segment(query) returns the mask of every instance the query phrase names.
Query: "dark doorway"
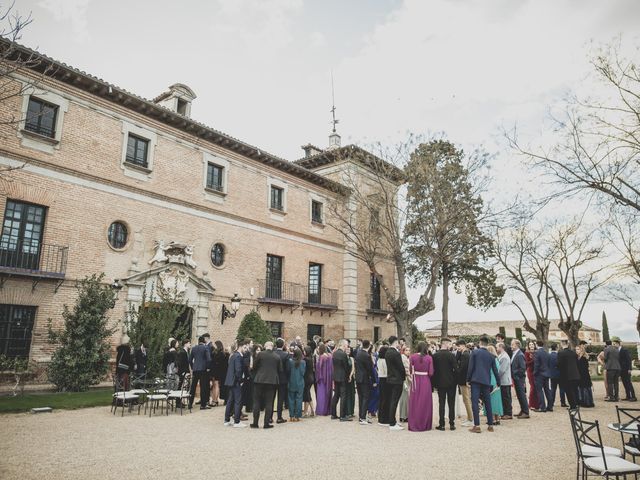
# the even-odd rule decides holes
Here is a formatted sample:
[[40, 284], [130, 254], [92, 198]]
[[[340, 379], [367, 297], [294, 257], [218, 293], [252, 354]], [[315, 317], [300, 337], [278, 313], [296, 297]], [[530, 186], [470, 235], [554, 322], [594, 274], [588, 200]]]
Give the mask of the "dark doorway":
[[180, 336], [179, 340], [182, 341], [185, 337], [192, 339], [193, 337], [193, 316], [194, 312], [193, 308], [189, 307], [185, 307], [183, 311], [176, 319], [174, 328], [172, 332], [172, 336], [178, 335]]
[[323, 339], [323, 325], [312, 324], [308, 324], [307, 327], [307, 340], [312, 340], [314, 336], [318, 336]]

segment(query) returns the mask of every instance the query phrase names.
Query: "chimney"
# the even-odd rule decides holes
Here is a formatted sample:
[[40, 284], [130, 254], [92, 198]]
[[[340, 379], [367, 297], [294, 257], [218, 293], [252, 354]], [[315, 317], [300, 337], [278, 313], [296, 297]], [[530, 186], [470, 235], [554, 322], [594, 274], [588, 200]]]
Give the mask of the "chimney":
[[170, 86], [168, 91], [165, 92], [153, 99], [153, 102], [186, 117], [190, 117], [192, 101], [196, 98], [196, 94], [187, 86], [183, 84], [177, 83]]
[[305, 158], [306, 158], [322, 153], [322, 149], [319, 148], [309, 143], [310, 144], [304, 145], [301, 148], [304, 150], [305, 154]]

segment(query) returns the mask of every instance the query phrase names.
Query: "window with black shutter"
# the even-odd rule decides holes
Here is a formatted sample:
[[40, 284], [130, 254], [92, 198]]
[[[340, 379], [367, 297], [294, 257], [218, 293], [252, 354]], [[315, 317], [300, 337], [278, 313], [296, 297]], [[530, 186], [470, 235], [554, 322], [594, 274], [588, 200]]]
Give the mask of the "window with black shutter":
[[135, 165], [145, 168], [148, 168], [148, 148], [149, 140], [137, 136], [130, 133], [128, 133], [128, 139], [126, 157], [126, 162]]
[[223, 192], [224, 188], [223, 181], [223, 177], [224, 167], [212, 163], [208, 163], [207, 168], [207, 178], [206, 187], [209, 189], [214, 190], [219, 192]]
[[270, 208], [277, 210], [284, 211], [284, 189], [279, 187], [273, 186], [272, 184], [271, 189], [271, 193]]
[[30, 97], [25, 122], [25, 130], [27, 130], [47, 137], [54, 138], [56, 133], [55, 129], [58, 110], [58, 106], [46, 102], [34, 97]]
[[323, 203], [315, 200], [312, 200], [311, 209], [311, 213], [312, 221], [315, 223], [323, 224]]
[[0, 304], [0, 354], [4, 355], [11, 358], [28, 358], [30, 351], [32, 333], [36, 310], [36, 306], [29, 306], [6, 304]]

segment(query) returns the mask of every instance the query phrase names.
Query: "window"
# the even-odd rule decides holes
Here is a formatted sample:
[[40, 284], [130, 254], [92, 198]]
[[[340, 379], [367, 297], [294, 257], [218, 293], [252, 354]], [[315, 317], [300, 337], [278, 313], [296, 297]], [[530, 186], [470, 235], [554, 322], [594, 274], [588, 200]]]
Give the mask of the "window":
[[318, 336], [323, 339], [323, 325], [312, 324], [308, 324], [307, 327], [307, 340], [312, 340], [314, 336]]
[[375, 274], [371, 273], [370, 286], [370, 303], [369, 308], [372, 310], [381, 310], [380, 291], [380, 284], [377, 278], [376, 278]]
[[370, 210], [370, 222], [369, 227], [370, 231], [375, 231], [379, 229], [380, 225], [380, 210], [378, 209], [374, 209]]
[[36, 307], [32, 306], [28, 306], [4, 304], [0, 304], [0, 354], [13, 358], [29, 358], [31, 339], [35, 316]]
[[127, 163], [139, 166], [144, 168], [148, 168], [148, 148], [149, 140], [139, 137], [129, 133], [125, 160]]
[[275, 210], [284, 211], [284, 189], [276, 186], [271, 185], [271, 192], [270, 196], [271, 200], [270, 203], [270, 207]]
[[283, 322], [279, 322], [267, 321], [267, 325], [271, 331], [271, 335], [275, 338], [281, 338], [283, 334]]
[[322, 265], [314, 263], [309, 263], [308, 286], [308, 303], [313, 304], [321, 304], [322, 302], [321, 294], [322, 276]]
[[373, 331], [373, 343], [377, 343], [380, 339], [380, 327], [378, 326], [374, 326]]
[[323, 203], [315, 200], [312, 200], [311, 207], [311, 216], [312, 222], [322, 224], [323, 222]]
[[58, 110], [58, 106], [43, 101], [33, 97], [30, 97], [25, 122], [25, 130], [27, 130], [51, 138], [55, 138], [56, 134], [55, 128]]
[[177, 101], [177, 113], [181, 115], [187, 115], [187, 109], [188, 103], [186, 100], [178, 98]]
[[265, 298], [280, 299], [282, 296], [282, 269], [283, 257], [272, 255], [267, 255], [266, 272], [266, 287]]
[[121, 222], [113, 222], [110, 226], [108, 232], [108, 241], [112, 248], [117, 249], [122, 249], [126, 246], [128, 238], [128, 230], [125, 224]]
[[217, 267], [221, 267], [224, 263], [225, 255], [225, 249], [224, 245], [220, 243], [213, 244], [211, 251], [211, 261], [213, 265]]
[[37, 270], [39, 267], [46, 208], [42, 206], [25, 203], [7, 199], [0, 241], [0, 266]]
[[208, 163], [207, 168], [207, 175], [206, 188], [220, 192], [223, 192], [223, 176], [224, 168], [218, 165], [212, 163]]

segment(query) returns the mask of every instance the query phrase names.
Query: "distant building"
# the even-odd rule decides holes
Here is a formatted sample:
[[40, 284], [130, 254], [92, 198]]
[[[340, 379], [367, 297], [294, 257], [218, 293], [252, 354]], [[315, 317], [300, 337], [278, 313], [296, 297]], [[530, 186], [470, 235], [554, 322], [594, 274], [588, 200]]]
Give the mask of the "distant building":
[[[524, 321], [520, 320], [507, 320], [505, 321], [452, 322], [449, 323], [448, 334], [449, 338], [456, 339], [462, 336], [476, 336], [484, 334], [494, 336], [499, 332], [501, 327], [504, 327], [506, 337], [516, 337], [516, 328], [521, 328], [523, 337], [532, 338], [535, 336], [523, 328]], [[601, 343], [601, 331], [584, 324], [579, 333], [579, 339], [592, 343]], [[568, 337], [558, 327], [559, 320], [551, 320], [548, 340], [555, 341], [559, 341]], [[430, 340], [441, 338], [441, 324], [439, 323], [423, 331], [425, 335]]]

